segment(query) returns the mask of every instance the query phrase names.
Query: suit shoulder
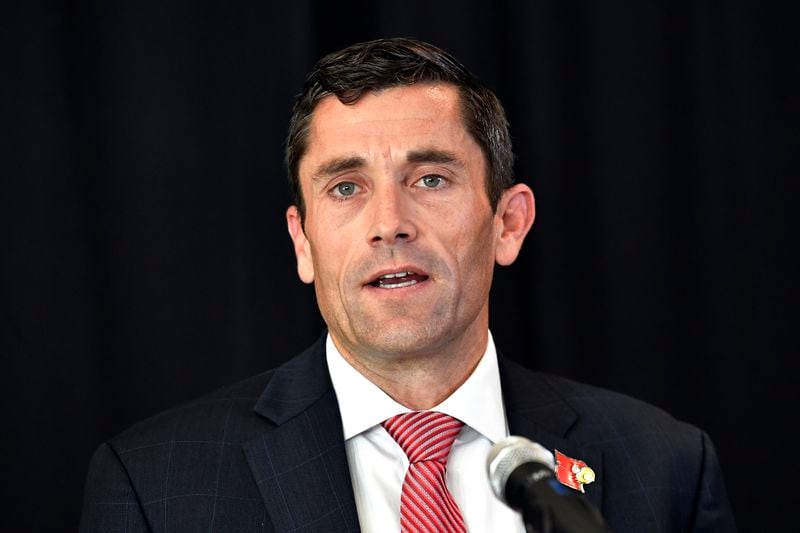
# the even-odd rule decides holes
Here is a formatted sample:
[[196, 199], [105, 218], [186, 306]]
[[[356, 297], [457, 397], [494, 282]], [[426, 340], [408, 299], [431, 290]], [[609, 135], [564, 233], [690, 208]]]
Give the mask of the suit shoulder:
[[541, 383], [550, 388], [578, 415], [566, 437], [602, 453], [602, 464], [604, 479], [604, 514], [614, 530], [627, 530], [625, 524], [638, 524], [638, 530], [683, 531], [736, 531], [713, 444], [707, 434], [697, 427], [676, 419], [663, 409], [626, 395], [598, 387], [551, 375], [538, 374]]
[[[85, 530], [110, 529], [115, 520], [123, 520], [119, 530], [130, 531], [129, 506], [139, 524], [147, 524], [154, 531], [210, 530], [210, 521], [216, 520], [216, 526], [225, 530], [245, 530], [244, 524], [265, 523], [266, 516], [259, 492], [243, 450], [244, 443], [255, 439], [275, 426], [253, 410], [257, 400], [274, 375], [269, 371], [225, 387], [205, 396], [161, 413], [140, 422], [100, 446], [92, 460], [87, 480], [83, 522]], [[124, 520], [114, 510], [124, 508]]]
[[538, 373], [545, 382], [573, 409], [580, 415], [581, 424], [574, 430], [582, 433], [581, 428], [610, 439], [612, 435], [631, 437], [636, 434], [647, 435], [669, 435], [682, 438], [699, 445], [701, 437], [701, 430], [692, 425], [677, 419], [661, 408], [633, 397], [614, 391], [553, 375]]
[[656, 426], [675, 428], [681, 427], [687, 429], [691, 426], [674, 418], [671, 414], [659, 407], [628, 395], [600, 387], [586, 384], [560, 377], [546, 375], [545, 379], [555, 388], [561, 390], [566, 401], [579, 411], [603, 415], [614, 420], [623, 427]]
[[539, 373], [548, 384], [558, 391], [567, 400], [578, 403], [596, 403], [612, 405], [625, 410], [642, 411], [652, 416], [673, 418], [663, 409], [634, 397], [619, 392], [594, 385], [584, 383], [567, 378], [544, 373]]
[[270, 425], [252, 410], [254, 405], [273, 375], [274, 370], [270, 370], [230, 385], [225, 386], [207, 395], [162, 412], [137, 423], [110, 440], [109, 444], [121, 457], [133, 451], [178, 443], [228, 443], [243, 442], [252, 437], [252, 429], [260, 426], [255, 420], [263, 420], [263, 424]]

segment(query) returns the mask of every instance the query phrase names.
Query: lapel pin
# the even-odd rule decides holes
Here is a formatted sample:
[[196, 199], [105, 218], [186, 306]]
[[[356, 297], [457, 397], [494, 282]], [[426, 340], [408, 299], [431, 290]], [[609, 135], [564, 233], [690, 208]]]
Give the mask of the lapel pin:
[[589, 484], [595, 481], [595, 473], [584, 461], [568, 457], [559, 451], [555, 449], [555, 474], [557, 479], [563, 484], [573, 489], [578, 490], [583, 493], [585, 492], [583, 485]]

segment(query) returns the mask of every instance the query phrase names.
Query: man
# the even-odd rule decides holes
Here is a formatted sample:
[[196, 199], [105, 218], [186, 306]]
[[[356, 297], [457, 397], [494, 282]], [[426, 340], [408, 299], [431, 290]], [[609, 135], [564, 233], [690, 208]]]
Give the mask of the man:
[[534, 219], [533, 193], [526, 185], [512, 183], [512, 153], [503, 110], [498, 100], [452, 57], [429, 44], [403, 39], [389, 39], [359, 44], [324, 58], [313, 70], [296, 104], [287, 142], [287, 161], [295, 202], [286, 215], [301, 280], [313, 284], [328, 331], [313, 347], [281, 367], [144, 422], [102, 445], [94, 456], [87, 481], [82, 529], [88, 531], [450, 531], [525, 531], [520, 516], [491, 495], [484, 462], [491, 445], [509, 434], [520, 435], [589, 464], [597, 479], [584, 487], [585, 497], [599, 509], [615, 532], [735, 531], [713, 448], [706, 435], [650, 406], [613, 393], [528, 371], [498, 356], [488, 329], [488, 295], [495, 263], [512, 264]]

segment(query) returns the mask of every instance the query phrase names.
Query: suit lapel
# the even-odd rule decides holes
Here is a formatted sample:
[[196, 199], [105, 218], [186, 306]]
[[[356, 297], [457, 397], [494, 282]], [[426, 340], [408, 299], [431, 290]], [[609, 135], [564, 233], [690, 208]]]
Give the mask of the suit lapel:
[[276, 427], [244, 445], [245, 453], [276, 531], [285, 532], [360, 531], [344, 444], [339, 409], [327, 370], [324, 336], [314, 346], [277, 370], [255, 407], [255, 411], [271, 421]]
[[595, 472], [597, 481], [585, 486], [586, 496], [598, 510], [602, 511], [602, 484], [604, 478], [602, 474], [602, 452], [567, 437], [567, 433], [579, 420], [579, 414], [564, 400], [562, 395], [543, 377], [503, 357], [499, 357], [500, 375], [510, 434], [526, 437], [552, 451], [557, 449], [569, 457], [584, 460]]

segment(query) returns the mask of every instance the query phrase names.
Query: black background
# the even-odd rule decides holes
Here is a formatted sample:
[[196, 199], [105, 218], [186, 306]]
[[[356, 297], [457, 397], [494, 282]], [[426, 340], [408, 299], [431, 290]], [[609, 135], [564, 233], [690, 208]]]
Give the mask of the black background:
[[77, 525], [87, 461], [98, 444], [141, 418], [287, 360], [318, 336], [322, 326], [311, 288], [298, 282], [283, 216], [289, 200], [281, 154], [292, 100], [314, 62], [323, 54], [361, 40], [400, 35], [425, 39], [452, 52], [496, 91], [507, 108], [518, 159], [516, 172], [537, 194], [538, 218], [517, 264], [497, 271], [492, 297], [491, 327], [501, 351], [528, 366], [624, 392], [663, 407], [677, 417], [706, 429], [717, 445], [734, 509], [743, 532], [785, 525], [799, 504], [793, 429], [798, 423], [795, 201], [798, 189], [798, 64], [794, 18], [759, 2], [428, 2], [222, 2], [185, 0], [157, 2], [18, 2], [3, 9], [0, 37], [3, 56], [0, 215], [0, 334], [2, 414], [2, 530], [73, 530]]

